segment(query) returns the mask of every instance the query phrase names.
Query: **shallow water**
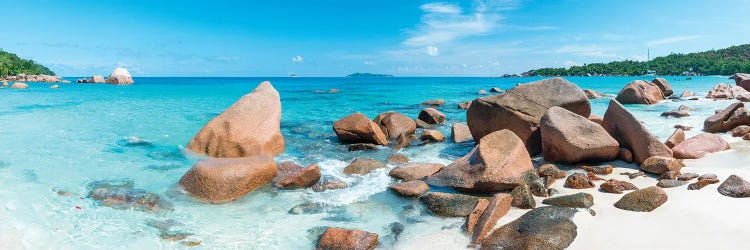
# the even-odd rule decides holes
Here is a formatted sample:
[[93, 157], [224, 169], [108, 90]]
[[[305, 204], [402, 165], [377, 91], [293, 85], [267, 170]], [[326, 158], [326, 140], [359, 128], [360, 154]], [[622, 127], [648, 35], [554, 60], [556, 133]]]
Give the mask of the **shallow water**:
[[[381, 248], [420, 248], [416, 241], [433, 239], [445, 248], [463, 247], [468, 243], [459, 228], [464, 219], [433, 217], [417, 200], [400, 198], [386, 189], [392, 181], [383, 170], [361, 177], [345, 176], [340, 171], [355, 157], [369, 157], [383, 160], [393, 152], [386, 148], [369, 152], [348, 152], [346, 146], [339, 144], [331, 128], [334, 121], [355, 111], [361, 112], [371, 118], [384, 111], [397, 111], [414, 118], [423, 107], [417, 104], [428, 99], [443, 98], [447, 104], [439, 108], [449, 120], [437, 129], [449, 137], [451, 124], [465, 121], [465, 112], [455, 107], [458, 103], [479, 97], [477, 90], [498, 87], [505, 89], [541, 78], [167, 78], [138, 78], [133, 86], [116, 86], [101, 84], [60, 84], [60, 89], [48, 89], [48, 84], [31, 83], [28, 90], [0, 89], [0, 184], [0, 248], [61, 249], [201, 248], [260, 249], [304, 249], [313, 247], [316, 226], [331, 226], [360, 229], [379, 233]], [[270, 80], [282, 96], [282, 133], [286, 140], [286, 150], [277, 160], [292, 160], [302, 165], [318, 162], [324, 176], [338, 178], [349, 184], [350, 188], [316, 193], [309, 190], [288, 191], [265, 187], [236, 201], [218, 205], [198, 202], [178, 191], [174, 184], [199, 158], [183, 151], [184, 146], [203, 125], [264, 80]], [[678, 123], [695, 127], [688, 135], [699, 134], [704, 119], [731, 101], [702, 100], [675, 102], [669, 100], [655, 105], [627, 105], [658, 138], [666, 139]], [[87, 197], [87, 186], [94, 181], [132, 179], [135, 188], [157, 194], [172, 205], [172, 210], [156, 213], [108, 208]], [[447, 164], [471, 150], [472, 143], [446, 143], [410, 147], [402, 151], [414, 162], [435, 162]], [[582, 88], [589, 88], [613, 95], [634, 78], [620, 77], [573, 77], [568, 79]], [[702, 97], [716, 83], [732, 81], [724, 77], [694, 77], [689, 82], [682, 77], [667, 77], [677, 95], [688, 88]], [[148, 223], [173, 220], [170, 232], [186, 233], [186, 240], [172, 241], [161, 239], [159, 230]], [[665, 118], [658, 116], [661, 112], [677, 108], [681, 103], [695, 108], [687, 118]], [[592, 100], [592, 112], [602, 117], [609, 99]], [[290, 214], [289, 210], [298, 204], [319, 204], [306, 214]], [[389, 226], [395, 222], [403, 223], [405, 229], [397, 236]], [[314, 94], [314, 90], [340, 89], [340, 94]], [[139, 138], [149, 143], [128, 143], [131, 138]], [[196, 247], [184, 246], [187, 241], [200, 242]], [[59, 195], [58, 191], [69, 192], [70, 196]]]

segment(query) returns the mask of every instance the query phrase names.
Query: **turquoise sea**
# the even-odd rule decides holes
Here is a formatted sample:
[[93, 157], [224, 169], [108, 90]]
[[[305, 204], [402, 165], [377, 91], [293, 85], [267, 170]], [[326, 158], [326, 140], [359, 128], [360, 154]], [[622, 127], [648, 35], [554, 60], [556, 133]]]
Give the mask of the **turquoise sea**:
[[[458, 103], [481, 97], [476, 91], [499, 87], [504, 89], [543, 78], [395, 78], [135, 78], [136, 83], [127, 87], [102, 84], [60, 84], [60, 89], [49, 89], [46, 83], [31, 83], [27, 90], [0, 89], [0, 239], [0, 249], [169, 249], [173, 248], [238, 249], [312, 249], [316, 227], [331, 226], [360, 229], [379, 233], [381, 249], [401, 248], [419, 237], [441, 231], [449, 235], [461, 235], [462, 218], [441, 218], [433, 216], [415, 199], [401, 198], [386, 189], [392, 181], [386, 170], [360, 177], [345, 176], [340, 170], [355, 157], [368, 157], [383, 160], [394, 152], [388, 148], [366, 152], [348, 152], [346, 146], [339, 144], [332, 130], [332, 122], [358, 110], [371, 118], [384, 111], [396, 111], [415, 118], [423, 107], [418, 104], [428, 99], [443, 98], [447, 104], [438, 108], [447, 115], [448, 121], [437, 129], [449, 137], [451, 124], [465, 121], [465, 111], [457, 108]], [[280, 190], [267, 186], [236, 201], [217, 205], [196, 201], [177, 189], [176, 182], [199, 158], [183, 151], [187, 143], [204, 124], [266, 79], [280, 92], [283, 110], [281, 125], [287, 149], [276, 161], [292, 160], [302, 165], [318, 162], [324, 176], [336, 177], [348, 183], [350, 188], [319, 193], [308, 190]], [[653, 106], [633, 105], [626, 106], [658, 137], [666, 140], [676, 123], [695, 127], [688, 135], [699, 134], [704, 119], [731, 102], [702, 99], [709, 89], [719, 82], [734, 83], [725, 76], [700, 77], [666, 77], [678, 96], [684, 90], [694, 90], [701, 101], [664, 101]], [[155, 193], [172, 205], [173, 210], [157, 213], [115, 209], [99, 205], [87, 197], [87, 186], [95, 181], [132, 179], [134, 187]], [[446, 164], [468, 152], [474, 143], [444, 143], [409, 147], [399, 152], [409, 156], [412, 162], [436, 162]], [[640, 77], [572, 77], [566, 78], [583, 89], [591, 89], [614, 95], [629, 82]], [[187, 235], [186, 241], [201, 242], [198, 246], [191, 247], [161, 238], [159, 229], [148, 225], [151, 221], [172, 221], [171, 231]], [[696, 108], [688, 118], [660, 118], [660, 113], [683, 104]], [[602, 116], [610, 100], [604, 99], [591, 100], [593, 113]], [[293, 214], [288, 211], [299, 204], [318, 204], [304, 214]], [[123, 141], [129, 138], [139, 138], [151, 144], [130, 146]], [[333, 88], [340, 89], [339, 94], [319, 93]], [[404, 226], [402, 232], [393, 228], [396, 221]], [[58, 191], [70, 192], [70, 196], [59, 195]]]

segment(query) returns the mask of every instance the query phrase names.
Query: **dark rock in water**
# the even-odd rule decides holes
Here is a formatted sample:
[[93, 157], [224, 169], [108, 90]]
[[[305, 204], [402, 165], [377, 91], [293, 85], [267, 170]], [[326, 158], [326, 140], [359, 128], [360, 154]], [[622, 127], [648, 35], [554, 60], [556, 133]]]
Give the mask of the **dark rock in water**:
[[37, 182], [38, 180], [38, 176], [34, 170], [29, 169], [25, 169], [22, 171], [22, 175], [25, 181], [30, 182]]
[[160, 198], [157, 194], [151, 193], [141, 189], [134, 189], [132, 180], [127, 179], [114, 181], [108, 180], [91, 182], [88, 186], [88, 198], [94, 199], [101, 205], [117, 209], [131, 209], [150, 212], [158, 212], [172, 210], [172, 205], [166, 201]]
[[490, 92], [499, 93], [501, 93], [506, 92], [500, 88], [496, 87], [494, 87], [490, 89]]
[[357, 158], [351, 163], [346, 167], [344, 168], [343, 172], [347, 174], [365, 175], [375, 170], [388, 167], [385, 164], [377, 160], [368, 158]]
[[355, 144], [350, 144], [348, 147], [348, 151], [356, 151], [371, 150], [375, 150], [377, 149], [377, 145], [370, 143], [353, 143]]
[[736, 175], [730, 175], [718, 188], [718, 192], [723, 195], [730, 197], [739, 198], [745, 198], [750, 197], [750, 183], [742, 178]]
[[536, 207], [536, 203], [528, 186], [524, 184], [525, 185], [520, 185], [513, 189], [511, 193], [512, 197], [512, 206], [517, 208], [526, 209], [532, 209]]
[[307, 230], [307, 238], [311, 241], [312, 241], [314, 245], [317, 245], [320, 238], [325, 232], [329, 227], [327, 226], [317, 226]]
[[427, 212], [425, 210], [425, 212], [417, 205], [411, 204], [413, 205], [407, 205], [403, 207], [403, 210], [399, 215], [400, 218], [407, 223], [411, 224], [423, 222], [422, 216]]
[[571, 175], [566, 179], [566, 183], [567, 187], [575, 189], [582, 189], [591, 188], [595, 187], [595, 185], [592, 181], [591, 182], [587, 176], [581, 173], [576, 173]]
[[164, 231], [160, 233], [160, 238], [171, 241], [177, 241], [185, 239], [189, 236], [194, 235], [191, 233], [179, 231]]
[[692, 126], [683, 125], [679, 124], [678, 124], [673, 127], [676, 129], [680, 129], [684, 131], [690, 131], [692, 128]]
[[637, 190], [638, 188], [634, 185], [631, 183], [623, 181], [619, 181], [614, 179], [610, 179], [600, 185], [600, 188], [606, 192], [611, 193], [620, 194], [624, 192], [622, 191], [629, 190]]
[[663, 204], [668, 200], [667, 195], [661, 188], [654, 186], [648, 188], [637, 190], [624, 195], [621, 199], [614, 204], [615, 207], [625, 210], [640, 212], [650, 212], [657, 208]]
[[145, 167], [146, 169], [150, 170], [163, 171], [167, 171], [175, 169], [178, 169], [183, 167], [182, 165], [174, 164], [168, 164], [164, 165], [149, 165]]
[[568, 195], [551, 198], [546, 199], [541, 202], [547, 205], [564, 207], [575, 208], [589, 208], [594, 205], [593, 196], [587, 193], [578, 193], [576, 194]]
[[364, 250], [366, 249], [370, 250], [376, 248], [378, 241], [378, 234], [373, 233], [360, 230], [338, 228], [330, 227], [322, 235], [317, 245], [317, 249], [360, 249]]
[[157, 160], [176, 161], [183, 162], [187, 161], [187, 159], [182, 153], [180, 150], [175, 148], [176, 149], [157, 151], [149, 153], [148, 157]]
[[8, 168], [10, 165], [10, 163], [0, 160], [0, 169]]
[[155, 146], [150, 142], [137, 137], [127, 137], [129, 138], [122, 139], [117, 141], [117, 145], [124, 147], [144, 147], [149, 148]]
[[662, 117], [671, 117], [678, 118], [687, 117], [691, 115], [686, 111], [682, 110], [669, 110], [671, 111], [666, 111], [661, 114]]
[[699, 175], [695, 173], [682, 173], [677, 176], [678, 181], [679, 180], [684, 181], [688, 181], [699, 177]]
[[[446, 121], [446, 117], [443, 113], [439, 111], [434, 108], [424, 108], [419, 114], [418, 119], [432, 125], [439, 124], [440, 124]], [[417, 125], [419, 126], [419, 124], [417, 121]]]
[[431, 128], [432, 126], [432, 125], [420, 119], [416, 119], [414, 120], [417, 125], [418, 128]]
[[671, 188], [685, 185], [689, 182], [688, 181], [684, 181], [671, 179], [661, 179], [657, 184], [658, 187], [665, 188]]
[[440, 216], [451, 217], [459, 217], [468, 216], [473, 210], [478, 202], [479, 198], [474, 196], [459, 194], [455, 194], [435, 192], [429, 192], [419, 198], [422, 200], [432, 212]]
[[185, 225], [184, 224], [172, 219], [160, 220], [148, 219], [150, 220], [146, 220], [146, 225], [153, 227], [159, 230], [160, 231], [167, 231], [174, 227], [181, 226]]
[[566, 249], [573, 241], [577, 235], [577, 226], [573, 223], [572, 218], [576, 212], [576, 209], [553, 206], [545, 206], [531, 210], [517, 219], [497, 229], [487, 236], [481, 246], [481, 249]]
[[717, 179], [699, 179], [698, 181], [689, 185], [688, 186], [688, 190], [699, 190], [706, 186], [710, 185], [711, 184], [715, 184], [721, 182]]
[[288, 212], [290, 214], [316, 214], [325, 212], [326, 209], [324, 205], [319, 203], [303, 203], [295, 206], [291, 208]]
[[445, 101], [442, 99], [435, 99], [433, 100], [428, 100], [421, 103], [421, 105], [432, 106], [441, 106], [445, 104]]
[[393, 222], [388, 225], [386, 229], [391, 233], [387, 235], [386, 236], [387, 239], [392, 238], [394, 242], [399, 240], [398, 239], [398, 238], [405, 228], [405, 227], [402, 223], [398, 222]]

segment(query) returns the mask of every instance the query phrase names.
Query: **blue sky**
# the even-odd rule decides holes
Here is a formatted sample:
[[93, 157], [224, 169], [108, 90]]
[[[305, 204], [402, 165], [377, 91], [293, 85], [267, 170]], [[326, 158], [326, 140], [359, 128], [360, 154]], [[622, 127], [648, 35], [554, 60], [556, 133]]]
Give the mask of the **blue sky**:
[[652, 57], [678, 52], [692, 52], [750, 43], [750, 25], [743, 13], [750, 13], [750, 5], [745, 1], [613, 1], [552, 0], [540, 1], [506, 0], [432, 1], [383, 0], [375, 1], [221, 1], [169, 1], [82, 1], [0, 0], [4, 25], [0, 48], [43, 63], [59, 75], [70, 76], [106, 75], [117, 65], [125, 67], [135, 76], [285, 76], [293, 73], [302, 76], [341, 76], [356, 72], [386, 73], [401, 76], [492, 76], [508, 73], [518, 73], [538, 67], [558, 67], [626, 59], [645, 60], [648, 48]]

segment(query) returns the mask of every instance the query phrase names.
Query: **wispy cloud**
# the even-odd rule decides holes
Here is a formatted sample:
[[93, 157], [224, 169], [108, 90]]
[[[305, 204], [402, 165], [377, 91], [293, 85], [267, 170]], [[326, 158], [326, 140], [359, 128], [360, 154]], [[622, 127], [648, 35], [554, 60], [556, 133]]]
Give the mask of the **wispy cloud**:
[[302, 60], [304, 60], [302, 56], [297, 55], [297, 56], [292, 57], [292, 59], [291, 59], [293, 63], [300, 63], [304, 61]]
[[431, 46], [427, 46], [426, 49], [426, 53], [431, 56], [438, 56], [439, 54], [439, 49], [437, 47]]
[[561, 28], [557, 26], [515, 26], [511, 28], [523, 31], [536, 31], [555, 30]]
[[668, 37], [660, 39], [649, 41], [645, 44], [650, 47], [662, 45], [672, 44], [686, 41], [693, 40], [700, 38], [702, 36], [693, 35], [689, 35], [691, 36], [678, 36]]
[[424, 12], [416, 29], [410, 32], [412, 36], [403, 41], [403, 45], [415, 47], [432, 46], [449, 42], [466, 37], [486, 34], [500, 25], [499, 21], [502, 20], [502, 16], [495, 11], [503, 5], [494, 2], [478, 1], [475, 5], [468, 13], [464, 13], [460, 6], [454, 4], [441, 2], [424, 4], [420, 7]]
[[617, 55], [611, 52], [615, 49], [600, 46], [598, 45], [566, 45], [554, 51], [556, 53], [574, 54], [576, 55], [593, 57], [608, 58], [613, 58], [617, 56]]

